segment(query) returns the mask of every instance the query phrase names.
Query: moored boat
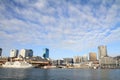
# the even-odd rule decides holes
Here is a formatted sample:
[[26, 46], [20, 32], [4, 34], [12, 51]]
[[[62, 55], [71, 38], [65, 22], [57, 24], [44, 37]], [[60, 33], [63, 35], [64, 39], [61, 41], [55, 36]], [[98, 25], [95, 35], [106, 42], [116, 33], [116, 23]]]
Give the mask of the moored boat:
[[33, 68], [32, 64], [30, 64], [25, 61], [16, 61], [14, 62], [7, 62], [1, 66], [4, 68]]

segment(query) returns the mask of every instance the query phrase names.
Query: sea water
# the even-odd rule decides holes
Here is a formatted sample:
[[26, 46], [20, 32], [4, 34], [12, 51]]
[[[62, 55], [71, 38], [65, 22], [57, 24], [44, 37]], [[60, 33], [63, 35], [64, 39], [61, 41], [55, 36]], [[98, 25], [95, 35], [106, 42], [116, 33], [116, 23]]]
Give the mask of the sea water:
[[0, 68], [0, 80], [120, 80], [120, 69], [95, 69], [97, 70], [91, 69], [41, 69], [37, 68], [27, 69], [20, 69]]

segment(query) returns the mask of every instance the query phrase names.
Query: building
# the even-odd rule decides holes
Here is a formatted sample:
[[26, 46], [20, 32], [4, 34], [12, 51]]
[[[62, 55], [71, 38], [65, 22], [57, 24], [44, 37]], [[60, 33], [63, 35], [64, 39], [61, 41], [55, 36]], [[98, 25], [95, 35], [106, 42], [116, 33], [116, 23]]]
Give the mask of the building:
[[89, 60], [92, 61], [96, 61], [97, 60], [97, 56], [96, 53], [92, 52], [90, 52], [89, 55]]
[[56, 60], [52, 60], [51, 64], [52, 62], [52, 66], [58, 66], [58, 61]]
[[14, 49], [10, 50], [10, 57], [18, 57], [18, 50], [17, 49]]
[[20, 58], [28, 58], [33, 57], [33, 50], [31, 49], [21, 49], [19, 55]]
[[117, 56], [113, 58], [117, 60], [116, 62], [119, 69], [120, 67], [120, 56]]
[[73, 61], [75, 63], [81, 63], [82, 61], [82, 57], [80, 56], [74, 56]]
[[59, 59], [60, 60], [53, 60], [52, 63], [53, 66], [63, 66], [63, 60]]
[[63, 60], [57, 60], [57, 65], [63, 65]]
[[98, 53], [99, 57], [98, 55], [99, 59], [105, 57], [107, 57], [107, 47], [105, 46], [98, 46]]
[[43, 48], [43, 57], [45, 58], [49, 58], [49, 49], [45, 48], [44, 50]]
[[68, 64], [73, 64], [73, 58], [63, 58], [63, 64], [67, 65]]
[[105, 57], [101, 58], [99, 63], [101, 68], [116, 68], [118, 66], [117, 63], [117, 59], [116, 59], [112, 57]]
[[28, 57], [33, 57], [33, 50], [32, 49], [28, 49]]
[[2, 56], [2, 48], [0, 48], [0, 56]]
[[87, 62], [88, 61], [88, 57], [89, 56], [85, 55], [83, 56], [82, 57], [82, 62]]

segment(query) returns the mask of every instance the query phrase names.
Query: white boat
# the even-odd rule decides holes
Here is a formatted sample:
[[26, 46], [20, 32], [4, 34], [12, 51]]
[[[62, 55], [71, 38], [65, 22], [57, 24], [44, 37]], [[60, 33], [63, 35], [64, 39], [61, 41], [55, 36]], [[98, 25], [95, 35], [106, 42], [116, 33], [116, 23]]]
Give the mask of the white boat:
[[94, 66], [93, 69], [97, 69], [98, 68]]
[[17, 61], [13, 62], [7, 62], [1, 66], [4, 68], [32, 68], [33, 67], [32, 64], [30, 64], [25, 61]]

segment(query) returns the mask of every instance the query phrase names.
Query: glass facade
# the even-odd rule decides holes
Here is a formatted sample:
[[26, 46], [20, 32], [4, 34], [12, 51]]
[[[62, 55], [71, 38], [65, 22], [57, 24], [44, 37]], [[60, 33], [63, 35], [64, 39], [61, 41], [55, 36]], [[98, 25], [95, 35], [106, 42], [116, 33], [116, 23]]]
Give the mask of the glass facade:
[[45, 58], [49, 58], [49, 49], [45, 48], [43, 51], [43, 57]]

